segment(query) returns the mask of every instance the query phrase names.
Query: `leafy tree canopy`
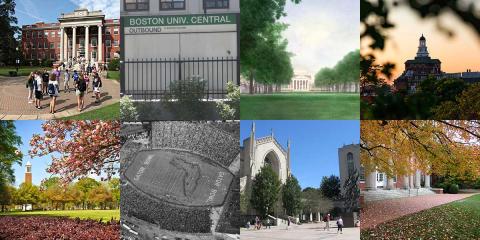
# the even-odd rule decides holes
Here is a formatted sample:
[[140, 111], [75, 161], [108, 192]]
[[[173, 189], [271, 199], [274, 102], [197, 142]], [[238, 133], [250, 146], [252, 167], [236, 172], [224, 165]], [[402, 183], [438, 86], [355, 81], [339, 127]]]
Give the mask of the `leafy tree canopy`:
[[253, 181], [252, 190], [250, 201], [254, 209], [263, 217], [272, 212], [275, 204], [278, 199], [281, 188], [281, 183], [277, 174], [273, 170], [270, 165], [266, 165], [261, 168], [260, 172], [256, 175]]

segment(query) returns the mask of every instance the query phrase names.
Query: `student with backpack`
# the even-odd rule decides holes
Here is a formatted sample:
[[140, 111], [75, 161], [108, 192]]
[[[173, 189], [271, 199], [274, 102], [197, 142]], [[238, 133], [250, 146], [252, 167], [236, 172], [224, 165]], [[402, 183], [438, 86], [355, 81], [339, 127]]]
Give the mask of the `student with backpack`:
[[42, 81], [43, 79], [42, 86], [42, 90], [43, 94], [47, 95], [47, 87], [49, 80], [49, 74], [47, 70], [45, 68], [44, 71], [42, 75]]
[[69, 79], [70, 81], [70, 74], [68, 69], [66, 69], [64, 73], [64, 92], [68, 92], [66, 91], [70, 92]]
[[92, 84], [93, 88], [93, 92], [95, 96], [95, 103], [98, 103], [100, 99], [100, 89], [102, 86], [102, 82], [100, 77], [98, 73], [95, 73], [93, 79]]
[[34, 85], [35, 77], [33, 72], [32, 71], [28, 77], [26, 84], [26, 88], [28, 89], [28, 103], [33, 103]]
[[47, 90], [50, 97], [51, 98], [50, 103], [50, 113], [54, 115], [55, 111], [56, 100], [59, 94], [59, 84], [57, 80], [56, 74], [51, 74], [50, 77], [48, 84]]
[[80, 76], [77, 71], [78, 70], [74, 70], [73, 76], [72, 76], [74, 81], [74, 85], [76, 85], [78, 81]]
[[87, 86], [85, 81], [81, 75], [76, 83], [76, 90], [77, 102], [77, 106], [79, 111], [82, 111], [84, 107], [84, 97]]
[[40, 72], [37, 71], [34, 75], [35, 80], [34, 82], [35, 100], [35, 106], [37, 109], [41, 109], [41, 99], [43, 98], [42, 89], [42, 84], [43, 80], [41, 75]]

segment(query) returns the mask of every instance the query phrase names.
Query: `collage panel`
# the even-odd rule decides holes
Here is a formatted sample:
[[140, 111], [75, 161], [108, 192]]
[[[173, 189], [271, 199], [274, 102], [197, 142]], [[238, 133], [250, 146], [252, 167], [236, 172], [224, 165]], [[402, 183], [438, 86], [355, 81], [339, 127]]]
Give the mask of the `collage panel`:
[[5, 25], [2, 29], [2, 47], [0, 59], [0, 114], [1, 120], [34, 120], [67, 119], [88, 120], [93, 119], [112, 120], [119, 119], [120, 81], [120, 26], [118, 5], [93, 5], [87, 1], [64, 1], [63, 5], [53, 0], [40, 1], [20, 0], [14, 1], [1, 1], [2, 11], [2, 21]]
[[168, 0], [121, 0], [121, 18], [122, 36], [121, 87], [122, 103], [125, 107], [124, 121], [188, 120], [230, 120], [239, 119], [239, 102], [240, 62], [239, 58], [240, 46], [240, 0], [207, 0], [201, 1], [179, 0], [172, 1]]
[[239, 239], [240, 216], [239, 177], [240, 167], [239, 122], [180, 122], [159, 121], [143, 123], [126, 123], [122, 124], [121, 177], [121, 235], [123, 239]]
[[120, 180], [119, 175], [120, 121], [44, 120], [28, 121], [9, 121], [1, 120], [0, 125], [0, 203], [1, 207], [0, 218], [0, 239], [100, 239], [105, 240], [120, 239]]
[[361, 118], [366, 120], [385, 119], [449, 120], [454, 119], [474, 120], [480, 118], [480, 108], [477, 103], [480, 99], [480, 59], [476, 56], [480, 54], [479, 38], [480, 34], [479, 16], [480, 6], [477, 1], [449, 1], [445, 2], [431, 1], [362, 0], [361, 20]]
[[361, 174], [364, 178], [360, 180], [361, 226], [361, 239], [477, 239], [480, 235], [476, 226], [480, 226], [480, 161], [478, 157], [479, 143], [479, 121], [472, 120], [362, 120], [361, 125], [360, 157], [361, 161]]
[[354, 24], [360, 17], [360, 2], [356, 0], [319, 1], [301, 0], [269, 0], [267, 1], [242, 1], [241, 7], [240, 48], [242, 73], [240, 90], [241, 94], [240, 116], [242, 120], [342, 120], [359, 119], [359, 74], [359, 26]]
[[359, 239], [360, 231], [360, 194], [359, 183], [362, 179], [360, 168], [359, 129], [361, 123], [357, 120], [346, 121], [264, 120], [255, 121], [242, 119], [240, 129], [241, 148], [240, 193], [240, 209], [242, 222], [241, 239], [292, 239], [300, 237], [304, 239]]

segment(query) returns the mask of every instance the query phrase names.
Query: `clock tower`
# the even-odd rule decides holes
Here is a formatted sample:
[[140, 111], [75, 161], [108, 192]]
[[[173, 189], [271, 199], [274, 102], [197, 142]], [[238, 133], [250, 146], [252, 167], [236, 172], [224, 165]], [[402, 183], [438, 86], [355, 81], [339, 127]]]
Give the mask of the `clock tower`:
[[31, 185], [32, 183], [32, 179], [31, 166], [32, 166], [29, 160], [26, 165], [25, 179], [25, 183]]

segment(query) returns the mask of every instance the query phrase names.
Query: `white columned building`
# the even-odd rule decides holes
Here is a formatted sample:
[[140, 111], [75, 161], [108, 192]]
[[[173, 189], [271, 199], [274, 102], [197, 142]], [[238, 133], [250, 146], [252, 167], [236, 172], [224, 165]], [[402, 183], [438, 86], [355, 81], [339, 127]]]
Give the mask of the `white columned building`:
[[103, 27], [105, 20], [105, 15], [100, 11], [94, 11], [90, 12], [86, 9], [77, 9], [72, 13], [64, 14], [63, 13], [59, 19], [61, 32], [60, 53], [60, 59], [62, 62], [66, 62], [82, 60], [88, 63], [98, 62], [99, 63], [104, 63], [103, 44]]

